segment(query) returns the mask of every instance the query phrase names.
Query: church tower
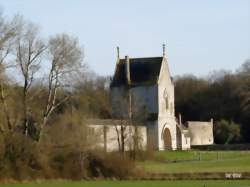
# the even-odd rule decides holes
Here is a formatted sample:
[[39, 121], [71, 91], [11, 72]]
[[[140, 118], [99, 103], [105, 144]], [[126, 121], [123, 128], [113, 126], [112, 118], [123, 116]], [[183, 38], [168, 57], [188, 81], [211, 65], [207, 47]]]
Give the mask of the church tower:
[[159, 109], [157, 125], [158, 127], [158, 149], [161, 150], [171, 150], [176, 149], [176, 127], [175, 110], [174, 89], [174, 85], [172, 81], [168, 65], [167, 58], [165, 50], [165, 44], [163, 44], [163, 59], [158, 81], [158, 103]]
[[159, 57], [131, 58], [127, 56], [123, 59], [120, 59], [120, 54], [118, 57], [115, 73], [110, 86], [111, 90], [111, 95], [112, 117], [118, 119], [129, 119], [142, 122], [147, 128], [147, 144], [157, 150], [169, 150], [176, 149], [176, 125], [174, 105], [174, 85], [171, 79], [165, 50], [165, 45], [163, 45], [163, 55]]

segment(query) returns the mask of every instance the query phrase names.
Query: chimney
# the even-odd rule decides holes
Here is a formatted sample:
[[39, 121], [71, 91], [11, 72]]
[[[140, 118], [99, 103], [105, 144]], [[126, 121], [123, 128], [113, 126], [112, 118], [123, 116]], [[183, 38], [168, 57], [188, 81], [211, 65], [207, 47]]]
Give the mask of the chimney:
[[180, 113], [179, 114], [179, 123], [182, 128], [182, 117]]
[[214, 121], [212, 117], [210, 121], [210, 122], [212, 126]]
[[126, 72], [126, 76], [128, 84], [130, 84], [131, 81], [130, 76], [130, 67], [129, 56], [125, 56], [125, 60]]
[[117, 57], [118, 61], [120, 57], [120, 53], [119, 46], [117, 46]]

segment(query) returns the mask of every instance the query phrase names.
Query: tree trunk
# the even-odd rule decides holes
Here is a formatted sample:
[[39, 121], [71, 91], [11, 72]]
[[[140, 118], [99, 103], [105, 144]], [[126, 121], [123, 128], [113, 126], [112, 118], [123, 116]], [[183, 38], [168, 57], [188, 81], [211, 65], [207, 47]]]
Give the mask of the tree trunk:
[[125, 151], [125, 135], [124, 132], [125, 134], [124, 130], [126, 130], [123, 128], [125, 127], [121, 125], [121, 150], [123, 154]]
[[[0, 99], [2, 103], [4, 113], [6, 118], [8, 129], [10, 132], [12, 129], [12, 125], [10, 120], [10, 116], [8, 111], [8, 107], [5, 99], [7, 98], [5, 98], [4, 89], [3, 82], [1, 82], [0, 85], [0, 90], [1, 94], [0, 95]], [[0, 130], [3, 131], [3, 129]]]

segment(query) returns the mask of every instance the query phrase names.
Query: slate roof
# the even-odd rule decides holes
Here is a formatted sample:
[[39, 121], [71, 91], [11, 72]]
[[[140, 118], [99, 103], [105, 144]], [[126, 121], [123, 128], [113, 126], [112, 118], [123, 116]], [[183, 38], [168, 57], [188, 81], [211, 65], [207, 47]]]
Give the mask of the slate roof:
[[[130, 63], [130, 77], [131, 81], [130, 86], [143, 85], [152, 85], [157, 84], [158, 79], [163, 59], [163, 57], [150, 57], [148, 58], [131, 58], [129, 59]], [[120, 59], [116, 67], [116, 70], [113, 79], [111, 83], [111, 87], [116, 87], [129, 85], [128, 84], [126, 76], [126, 64], [125, 59]]]

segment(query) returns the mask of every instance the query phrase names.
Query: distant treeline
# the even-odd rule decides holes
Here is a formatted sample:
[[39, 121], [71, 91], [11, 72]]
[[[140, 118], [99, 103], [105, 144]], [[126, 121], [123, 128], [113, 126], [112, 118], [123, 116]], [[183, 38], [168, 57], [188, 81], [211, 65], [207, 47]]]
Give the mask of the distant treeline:
[[234, 73], [228, 72], [223, 70], [214, 72], [205, 78], [201, 78], [191, 75], [180, 76], [175, 78], [175, 90], [176, 114], [177, 116], [180, 112], [184, 121], [201, 120], [209, 120], [213, 118], [215, 122], [214, 131], [216, 143], [227, 143], [250, 142], [250, 65], [250, 60], [248, 60]]

